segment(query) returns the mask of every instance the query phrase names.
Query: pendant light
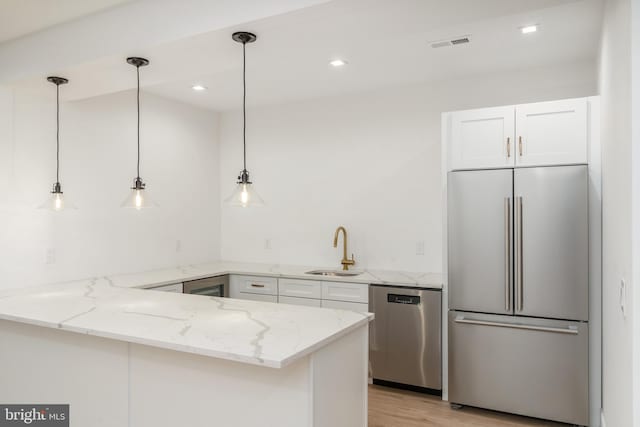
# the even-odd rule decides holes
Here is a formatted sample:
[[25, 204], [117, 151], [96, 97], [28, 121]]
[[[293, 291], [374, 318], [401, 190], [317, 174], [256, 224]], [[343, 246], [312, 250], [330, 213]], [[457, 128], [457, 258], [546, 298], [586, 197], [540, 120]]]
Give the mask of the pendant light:
[[126, 62], [136, 67], [137, 79], [137, 173], [134, 182], [131, 193], [120, 206], [128, 208], [141, 209], [156, 206], [149, 199], [148, 195], [145, 191], [146, 184], [142, 180], [140, 176], [140, 67], [149, 65], [149, 61], [147, 59], [138, 57], [128, 57]]
[[233, 206], [245, 207], [252, 206], [260, 206], [264, 205], [264, 201], [260, 197], [255, 190], [249, 176], [246, 166], [246, 44], [256, 42], [257, 35], [247, 32], [237, 32], [232, 35], [233, 40], [242, 44], [243, 52], [243, 100], [242, 104], [243, 114], [243, 169], [238, 176], [237, 187], [230, 197], [225, 200], [226, 203]]
[[56, 85], [56, 180], [50, 195], [47, 199], [40, 207], [42, 209], [48, 209], [58, 212], [67, 209], [73, 209], [73, 206], [65, 202], [61, 184], [59, 179], [60, 171], [60, 142], [59, 138], [60, 132], [60, 110], [59, 93], [60, 85], [67, 84], [69, 79], [52, 76], [47, 78], [48, 81]]

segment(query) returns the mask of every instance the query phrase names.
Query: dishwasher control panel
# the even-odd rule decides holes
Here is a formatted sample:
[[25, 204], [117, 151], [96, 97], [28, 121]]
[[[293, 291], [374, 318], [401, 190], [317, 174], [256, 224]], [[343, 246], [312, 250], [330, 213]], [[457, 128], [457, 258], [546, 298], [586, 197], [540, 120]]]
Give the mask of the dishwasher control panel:
[[421, 300], [420, 296], [414, 295], [391, 294], [387, 294], [387, 302], [391, 303], [416, 305], [420, 304], [420, 300]]

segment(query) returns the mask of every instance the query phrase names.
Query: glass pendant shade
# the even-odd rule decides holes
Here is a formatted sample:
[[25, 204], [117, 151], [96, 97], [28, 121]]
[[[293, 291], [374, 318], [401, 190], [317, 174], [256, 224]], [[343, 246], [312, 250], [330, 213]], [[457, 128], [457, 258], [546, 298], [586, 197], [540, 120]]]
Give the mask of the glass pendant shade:
[[65, 198], [64, 194], [61, 190], [60, 184], [56, 183], [53, 190], [45, 201], [37, 208], [48, 210], [55, 212], [59, 212], [65, 210], [76, 209], [76, 207], [67, 200]]
[[252, 183], [245, 183], [239, 182], [231, 196], [226, 199], [224, 202], [232, 206], [241, 207], [251, 207], [264, 206], [264, 201], [258, 194], [255, 189]]
[[138, 210], [147, 208], [156, 207], [156, 205], [149, 197], [148, 191], [145, 189], [145, 185], [138, 177], [134, 183], [134, 187], [132, 187], [130, 193], [120, 206], [126, 208], [132, 208]]

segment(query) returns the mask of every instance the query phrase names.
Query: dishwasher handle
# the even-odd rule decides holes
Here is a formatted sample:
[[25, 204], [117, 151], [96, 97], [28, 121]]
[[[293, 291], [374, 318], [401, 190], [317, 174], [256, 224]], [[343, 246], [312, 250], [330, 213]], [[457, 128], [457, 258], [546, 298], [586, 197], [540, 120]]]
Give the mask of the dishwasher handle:
[[421, 301], [421, 297], [417, 295], [413, 295], [391, 294], [391, 293], [387, 295], [387, 302], [390, 303], [410, 305], [419, 305]]

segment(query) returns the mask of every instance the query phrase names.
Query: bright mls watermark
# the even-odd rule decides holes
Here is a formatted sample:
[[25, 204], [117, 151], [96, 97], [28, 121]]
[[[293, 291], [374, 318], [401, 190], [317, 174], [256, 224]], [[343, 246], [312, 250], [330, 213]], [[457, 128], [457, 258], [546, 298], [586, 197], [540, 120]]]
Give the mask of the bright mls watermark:
[[69, 427], [69, 405], [35, 405], [31, 404], [17, 405], [0, 405], [0, 427], [11, 426], [60, 427]]

